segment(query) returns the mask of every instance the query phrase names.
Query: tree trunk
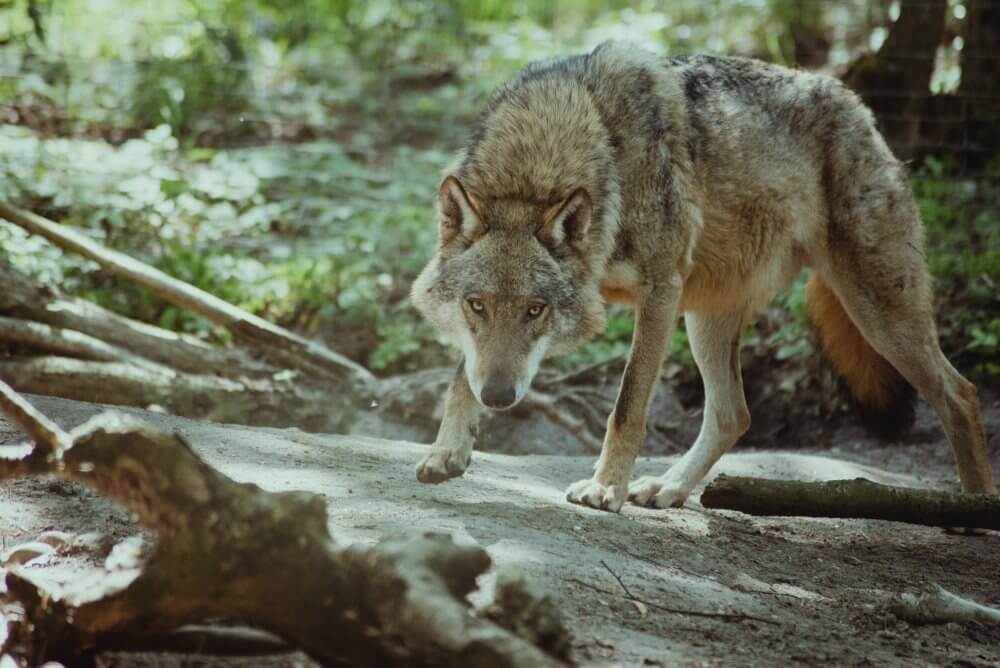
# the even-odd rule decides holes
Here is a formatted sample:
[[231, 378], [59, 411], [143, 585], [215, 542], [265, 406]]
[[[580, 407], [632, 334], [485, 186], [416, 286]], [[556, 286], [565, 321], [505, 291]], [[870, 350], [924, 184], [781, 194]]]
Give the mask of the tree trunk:
[[1000, 152], [1000, 4], [992, 0], [966, 0], [967, 14], [963, 30], [962, 71], [958, 95], [962, 104], [962, 115], [965, 120], [962, 135], [954, 137], [956, 142], [960, 142], [968, 154], [965, 162], [978, 166]]
[[1000, 5], [994, 0], [966, 0], [965, 4], [967, 11], [963, 32], [964, 46], [962, 52], [962, 77], [959, 89], [960, 94], [974, 96], [988, 95], [992, 97], [1000, 97]]
[[947, 0], [902, 0], [899, 17], [891, 26], [887, 37], [877, 53], [865, 55], [853, 63], [844, 77], [845, 83], [858, 92], [872, 109], [879, 121], [881, 131], [901, 159], [910, 159], [918, 149], [921, 132], [920, 118], [924, 103], [930, 92], [930, 80], [934, 69], [936, 50], [940, 43], [944, 29]]

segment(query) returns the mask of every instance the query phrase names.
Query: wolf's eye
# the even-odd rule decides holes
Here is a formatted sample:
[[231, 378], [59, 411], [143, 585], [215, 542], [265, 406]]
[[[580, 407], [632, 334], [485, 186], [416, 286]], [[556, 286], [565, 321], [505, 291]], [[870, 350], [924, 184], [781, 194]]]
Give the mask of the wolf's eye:
[[528, 308], [527, 314], [529, 318], [536, 318], [541, 315], [544, 310], [545, 306], [541, 304], [535, 304]]
[[478, 299], [474, 298], [468, 299], [468, 303], [473, 312], [478, 313], [484, 313], [485, 307], [482, 301]]

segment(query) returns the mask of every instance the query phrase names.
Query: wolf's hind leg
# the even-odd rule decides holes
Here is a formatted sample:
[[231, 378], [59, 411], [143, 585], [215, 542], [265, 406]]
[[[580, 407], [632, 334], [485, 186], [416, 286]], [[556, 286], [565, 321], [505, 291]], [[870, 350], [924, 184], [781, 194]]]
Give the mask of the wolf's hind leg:
[[690, 312], [684, 315], [693, 355], [703, 379], [705, 400], [701, 430], [695, 442], [685, 455], [662, 476], [646, 476], [638, 479], [629, 486], [629, 500], [638, 505], [661, 508], [682, 506], [692, 490], [704, 477], [715, 463], [749, 428], [750, 416], [745, 400], [742, 382], [739, 352], [739, 339], [745, 320], [745, 311], [740, 310], [719, 314], [701, 314]]
[[940, 349], [931, 303], [929, 283], [922, 257], [913, 251], [910, 258], [894, 258], [895, 275], [883, 270], [880, 281], [865, 281], [862, 272], [829, 272], [822, 278], [832, 286], [850, 317], [865, 338], [925, 399], [940, 418], [955, 458], [963, 490], [972, 493], [997, 494], [983, 430], [975, 386], [954, 369]]
[[431, 446], [429, 451], [416, 467], [416, 475], [419, 482], [436, 484], [463, 474], [470, 462], [480, 413], [479, 405], [469, 386], [464, 367], [461, 364], [447, 391], [444, 414], [435, 442]]

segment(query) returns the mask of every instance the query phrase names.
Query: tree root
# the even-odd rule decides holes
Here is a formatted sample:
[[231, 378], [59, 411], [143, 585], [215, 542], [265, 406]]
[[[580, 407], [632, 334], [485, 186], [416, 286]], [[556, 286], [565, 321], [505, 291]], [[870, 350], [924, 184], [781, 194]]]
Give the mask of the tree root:
[[[481, 547], [455, 544], [449, 536], [431, 533], [387, 538], [373, 547], [338, 547], [327, 531], [326, 502], [319, 496], [299, 492], [269, 493], [251, 484], [239, 484], [208, 466], [179, 435], [163, 432], [128, 416], [106, 413], [65, 434], [4, 384], [0, 382], [0, 407], [35, 439], [35, 447], [21, 459], [0, 458], [0, 479], [43, 474], [80, 482], [131, 511], [141, 525], [157, 533], [156, 544], [142, 565], [116, 571], [78, 591], [44, 592], [30, 581], [30, 571], [14, 567], [6, 577], [7, 594], [23, 607], [23, 620], [13, 621], [4, 651], [16, 651], [34, 665], [47, 660], [70, 660], [90, 650], [160, 636], [176, 628], [216, 618], [233, 619], [276, 634], [324, 665], [433, 666], [556, 666], [558, 659], [485, 617], [473, 613], [465, 599], [492, 561]], [[514, 608], [537, 609], [538, 599], [533, 595], [518, 603], [497, 599], [504, 617], [518, 617]], [[567, 648], [562, 624], [552, 624], [550, 607], [548, 634], [555, 633]]]
[[566, 385], [572, 384], [582, 380], [586, 380], [592, 376], [596, 371], [606, 371], [607, 367], [624, 362], [624, 357], [620, 355], [614, 355], [579, 369], [563, 374], [554, 376], [549, 374], [540, 375], [536, 380], [534, 384], [536, 388], [544, 390], [554, 390]]
[[[520, 404], [518, 410], [523, 411], [537, 410], [549, 418], [552, 422], [566, 430], [574, 436], [592, 453], [600, 453], [602, 445], [603, 428], [595, 432], [602, 436], [596, 436], [592, 426], [585, 419], [579, 417], [557, 405], [560, 399], [565, 397], [534, 391], [530, 391]], [[589, 409], [584, 415], [589, 414]]]

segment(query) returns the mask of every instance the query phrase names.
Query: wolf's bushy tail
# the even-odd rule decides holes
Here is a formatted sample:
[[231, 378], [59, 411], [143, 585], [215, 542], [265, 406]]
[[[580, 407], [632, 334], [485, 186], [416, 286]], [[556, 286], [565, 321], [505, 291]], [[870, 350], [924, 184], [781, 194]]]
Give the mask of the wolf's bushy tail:
[[858, 411], [867, 429], [882, 438], [895, 439], [904, 434], [913, 424], [916, 391], [888, 361], [873, 348], [850, 318], [838, 296], [814, 272], [807, 285], [806, 294], [809, 316], [816, 330], [825, 355], [855, 400]]

